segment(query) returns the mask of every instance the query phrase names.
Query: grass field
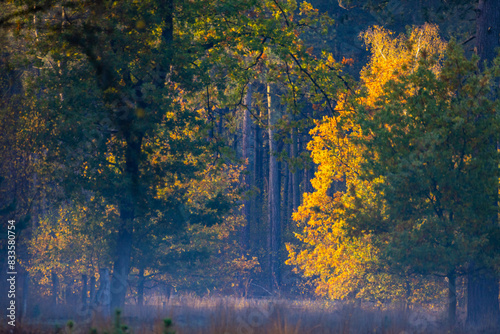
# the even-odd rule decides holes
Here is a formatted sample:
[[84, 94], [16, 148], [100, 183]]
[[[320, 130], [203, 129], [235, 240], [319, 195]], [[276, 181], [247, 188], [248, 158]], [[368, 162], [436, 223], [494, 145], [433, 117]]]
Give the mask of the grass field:
[[[37, 316], [16, 324], [15, 333], [69, 333], [73, 334], [86, 333], [170, 333], [185, 334], [189, 333], [218, 334], [261, 334], [350, 333], [354, 334], [363, 333], [407, 334], [414, 333], [499, 333], [494, 329], [465, 329], [463, 325], [463, 316], [459, 316], [460, 322], [452, 328], [448, 327], [439, 310], [434, 311], [415, 308], [405, 311], [395, 308], [381, 309], [368, 305], [352, 305], [345, 303], [331, 303], [323, 301], [271, 299], [215, 298], [197, 298], [189, 296], [179, 296], [159, 305], [148, 305], [141, 307], [130, 305], [126, 306], [118, 319], [115, 314], [109, 319], [104, 319], [100, 314], [100, 310], [96, 308], [87, 314], [71, 311], [71, 306], [61, 305], [56, 308], [43, 308]], [[165, 318], [171, 319], [173, 325], [165, 327]], [[11, 326], [6, 327], [3, 323], [2, 332], [10, 332]]]

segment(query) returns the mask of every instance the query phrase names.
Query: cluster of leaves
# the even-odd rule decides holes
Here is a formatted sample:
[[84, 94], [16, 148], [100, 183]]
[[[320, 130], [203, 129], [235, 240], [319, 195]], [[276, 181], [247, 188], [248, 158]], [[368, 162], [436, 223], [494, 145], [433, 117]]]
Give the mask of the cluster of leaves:
[[316, 192], [305, 195], [304, 203], [294, 217], [303, 231], [297, 235], [304, 245], [298, 248], [288, 244], [289, 256], [287, 263], [297, 266], [306, 276], [315, 278], [318, 293], [337, 299], [352, 297], [374, 300], [394, 299], [423, 300], [433, 296], [416, 293], [424, 291], [439, 295], [442, 285], [428, 276], [444, 277], [459, 271], [471, 260], [490, 264], [496, 257], [497, 224], [490, 223], [495, 209], [488, 201], [497, 190], [497, 154], [495, 145], [497, 133], [496, 105], [491, 88], [497, 73], [496, 67], [480, 71], [477, 57], [468, 61], [453, 41], [447, 46], [440, 38], [435, 26], [425, 25], [395, 38], [387, 31], [376, 26], [362, 35], [371, 53], [370, 61], [361, 73], [361, 84], [358, 91], [342, 96], [336, 108], [338, 115], [318, 121], [312, 132], [313, 138], [308, 147], [318, 168], [313, 184]]
[[[30, 256], [30, 261], [27, 266], [30, 275], [36, 280], [41, 296], [49, 296], [52, 292], [52, 274], [65, 278], [62, 284], [63, 289], [66, 285], [72, 286], [74, 282], [79, 282], [81, 275], [94, 275], [99, 268], [109, 266], [111, 260], [110, 255], [110, 245], [108, 239], [113, 232], [112, 226], [116, 220], [117, 214], [115, 208], [108, 206], [103, 209], [103, 203], [98, 203], [93, 197], [86, 205], [78, 204], [60, 207], [58, 211], [49, 214], [44, 218], [39, 220], [28, 245]], [[105, 215], [100, 214], [104, 211]]]
[[[74, 275], [109, 265], [114, 251], [119, 254], [120, 236], [133, 233], [133, 267], [148, 277], [162, 276], [167, 268], [186, 269], [203, 262], [212, 269], [219, 267], [229, 279], [248, 279], [251, 272], [258, 270], [257, 259], [240, 255], [234, 234], [243, 223], [238, 208], [242, 196], [235, 186], [242, 170], [213, 155], [210, 131], [217, 110], [240, 105], [247, 85], [255, 81], [276, 83], [283, 94], [281, 103], [296, 115], [309, 104], [318, 116], [326, 110], [333, 114], [338, 92], [348, 95], [349, 85], [340, 75], [343, 64], [334, 60], [332, 54], [316, 52], [301, 39], [310, 31], [325, 32], [332, 20], [321, 14], [307, 2], [267, 0], [168, 1], [40, 1], [21, 0], [11, 2], [17, 10], [3, 19], [16, 23], [16, 34], [27, 44], [26, 63], [35, 68], [25, 81], [25, 107], [20, 114], [25, 123], [22, 132], [31, 138], [26, 152], [37, 155], [36, 173], [47, 182], [41, 192], [52, 200], [48, 212], [36, 227], [30, 248], [33, 258], [32, 271], [48, 286], [49, 273], [67, 274], [72, 269]], [[279, 125], [285, 134], [300, 124], [293, 117], [285, 118]], [[80, 258], [69, 248], [72, 242], [86, 256]], [[181, 260], [187, 262], [189, 267], [175, 266]], [[98, 244], [98, 254], [93, 253], [92, 243]], [[70, 269], [77, 260], [82, 264]], [[210, 165], [218, 158], [217, 166]]]
[[[149, 286], [154, 286], [154, 282], [167, 282], [177, 290], [181, 290], [202, 293], [213, 290], [224, 290], [239, 278], [248, 279], [251, 273], [259, 269], [259, 263], [252, 257], [241, 256], [241, 245], [239, 245], [238, 232], [243, 224], [240, 201], [241, 191], [239, 182], [242, 167], [226, 165], [219, 167], [212, 165], [202, 172], [202, 177], [191, 181], [187, 186], [186, 199], [181, 208], [182, 215], [186, 228], [173, 233], [164, 229], [155, 219], [145, 220], [141, 230], [137, 231], [136, 255], [134, 259], [134, 268], [144, 268], [144, 276], [150, 281]], [[164, 209], [159, 215], [169, 215]]]
[[494, 85], [498, 72], [498, 61], [493, 67], [482, 70], [476, 55], [468, 60], [456, 44], [452, 41], [448, 46], [440, 71], [436, 72], [435, 67], [437, 60], [433, 58], [423, 58], [414, 72], [388, 84], [382, 97], [376, 103], [377, 111], [366, 113], [362, 120], [358, 118], [369, 138], [363, 142], [367, 149], [367, 159], [362, 169], [367, 181], [379, 176], [385, 180], [376, 187], [386, 204], [384, 227], [377, 227], [370, 223], [352, 224], [355, 230], [368, 230], [386, 243], [385, 257], [392, 266], [405, 271], [446, 276], [456, 271], [463, 272], [464, 266], [473, 261], [483, 266], [491, 266], [499, 250], [496, 246], [498, 235], [497, 215], [495, 201], [498, 185], [498, 154], [496, 146], [498, 130], [496, 91]]

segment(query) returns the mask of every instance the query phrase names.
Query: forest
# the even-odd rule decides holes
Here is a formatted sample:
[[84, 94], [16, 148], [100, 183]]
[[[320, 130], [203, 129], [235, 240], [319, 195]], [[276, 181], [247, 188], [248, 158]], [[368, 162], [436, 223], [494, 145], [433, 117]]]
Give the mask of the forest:
[[124, 0], [7, 0], [0, 2], [0, 298], [0, 333], [500, 333], [500, 158], [500, 2], [490, 0]]

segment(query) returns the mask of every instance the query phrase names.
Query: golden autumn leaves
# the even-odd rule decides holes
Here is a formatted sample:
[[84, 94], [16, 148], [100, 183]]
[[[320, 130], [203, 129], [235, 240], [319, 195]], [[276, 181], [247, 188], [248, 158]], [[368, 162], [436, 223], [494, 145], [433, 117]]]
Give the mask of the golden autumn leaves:
[[[366, 298], [374, 300], [405, 295], [405, 285], [401, 278], [391, 274], [381, 268], [378, 259], [378, 250], [368, 234], [352, 236], [345, 220], [360, 219], [364, 216], [383, 221], [384, 209], [376, 198], [375, 185], [384, 179], [368, 181], [360, 177], [360, 170], [366, 156], [364, 145], [358, 140], [371, 134], [363, 133], [357, 121], [355, 105], [361, 106], [370, 113], [376, 113], [388, 82], [413, 72], [417, 67], [421, 58], [435, 58], [433, 69], [436, 73], [440, 70], [439, 65], [444, 56], [446, 45], [439, 36], [437, 27], [427, 24], [418, 28], [414, 28], [406, 34], [395, 37], [393, 33], [380, 27], [372, 27], [361, 35], [371, 53], [368, 64], [361, 70], [360, 86], [354, 94], [341, 96], [336, 107], [337, 115], [324, 117], [322, 121], [316, 121], [316, 127], [311, 131], [312, 139], [308, 146], [314, 161], [318, 166], [315, 178], [311, 181], [315, 192], [304, 194], [304, 201], [293, 217], [302, 231], [295, 236], [303, 243], [303, 248], [288, 244], [289, 257], [287, 264], [295, 266], [303, 272], [306, 277], [312, 277], [315, 281], [318, 294], [334, 299], [355, 298]], [[360, 217], [352, 217], [354, 212]]]

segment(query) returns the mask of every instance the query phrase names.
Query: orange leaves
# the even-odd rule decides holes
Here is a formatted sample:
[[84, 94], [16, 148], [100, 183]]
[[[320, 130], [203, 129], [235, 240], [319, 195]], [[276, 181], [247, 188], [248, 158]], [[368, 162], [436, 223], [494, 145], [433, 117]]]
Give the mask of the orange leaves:
[[[370, 60], [361, 73], [361, 84], [366, 93], [361, 95], [361, 89], [356, 100], [352, 101], [350, 95], [344, 94], [338, 97], [339, 102], [335, 108], [338, 113], [336, 117], [324, 117], [322, 121], [316, 121], [316, 126], [310, 133], [313, 139], [307, 144], [312, 157], [318, 168], [314, 178], [311, 182], [315, 190], [312, 194], [305, 194], [303, 203], [293, 217], [302, 229], [297, 237], [305, 246], [302, 250], [298, 247], [288, 246], [289, 254], [288, 264], [297, 266], [307, 277], [316, 276], [316, 293], [337, 299], [368, 296], [377, 299], [384, 295], [399, 294], [398, 279], [382, 272], [377, 258], [378, 250], [372, 243], [369, 232], [355, 238], [347, 233], [356, 222], [365, 219], [382, 219], [384, 208], [375, 190], [376, 185], [384, 180], [378, 179], [370, 182], [360, 177], [361, 166], [364, 162], [366, 149], [358, 140], [366, 135], [362, 133], [355, 110], [359, 104], [366, 108], [373, 109], [384, 94], [385, 85], [391, 80], [397, 80], [399, 75], [413, 71], [418, 67], [421, 57], [435, 58], [435, 71], [439, 70], [439, 60], [443, 56], [445, 45], [440, 39], [435, 26], [425, 25], [414, 29], [407, 35], [401, 35], [395, 38], [391, 32], [379, 27], [373, 27], [361, 35], [371, 53]], [[331, 55], [326, 56], [329, 67], [339, 67]], [[351, 66], [355, 60], [343, 58], [340, 64]], [[317, 110], [321, 106], [313, 104], [312, 109]], [[312, 49], [305, 51], [310, 54]]]
[[312, 104], [312, 106], [313, 110], [317, 111], [318, 110], [323, 110], [323, 107], [319, 104]]
[[446, 47], [446, 43], [440, 39], [437, 26], [426, 24], [421, 27], [414, 28], [409, 35], [400, 35], [396, 38], [392, 38], [393, 32], [377, 26], [369, 29], [361, 35], [367, 47], [372, 53], [369, 63], [365, 66], [361, 72], [361, 79], [368, 92], [368, 96], [361, 102], [368, 106], [373, 107], [375, 101], [382, 95], [384, 86], [391, 80], [396, 80], [399, 75], [412, 72], [418, 67], [419, 60], [423, 57], [434, 58], [436, 62], [434, 68], [435, 71], [439, 71], [439, 61], [443, 58]]
[[65, 276], [65, 283], [83, 273], [93, 273], [101, 265], [108, 260], [107, 255], [108, 249], [107, 242], [109, 238], [111, 222], [116, 221], [117, 213], [116, 207], [107, 206], [104, 215], [95, 213], [102, 210], [101, 204], [93, 199], [88, 202], [88, 206], [82, 205], [61, 208], [47, 217], [38, 221], [38, 226], [28, 244], [31, 260], [28, 269], [30, 273], [40, 284], [39, 289], [42, 294], [47, 294], [50, 290], [50, 277], [52, 272]]
[[354, 64], [354, 60], [351, 58], [346, 59], [346, 58], [343, 57], [342, 62], [340, 62], [344, 65], [352, 66]]
[[316, 14], [318, 13], [318, 9], [314, 8], [311, 4], [305, 1], [301, 3], [300, 8], [300, 15], [307, 15]]

